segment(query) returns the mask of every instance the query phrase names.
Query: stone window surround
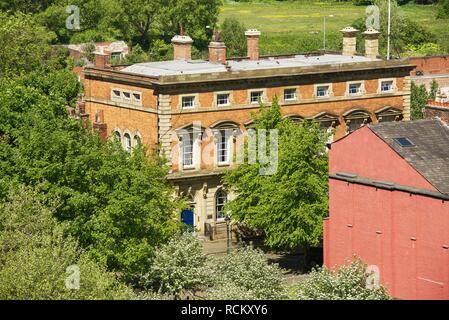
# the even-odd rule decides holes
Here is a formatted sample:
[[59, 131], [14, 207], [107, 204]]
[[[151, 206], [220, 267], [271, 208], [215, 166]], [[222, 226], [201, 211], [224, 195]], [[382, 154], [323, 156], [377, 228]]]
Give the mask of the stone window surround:
[[[195, 93], [193, 94], [183, 94], [178, 96], [178, 109], [181, 110], [196, 110], [201, 107], [199, 100], [199, 93]], [[185, 97], [194, 97], [194, 105], [193, 107], [183, 108], [183, 98], [187, 98]]]
[[257, 89], [251, 89], [247, 90], [247, 100], [249, 105], [257, 105], [259, 104], [255, 102], [251, 102], [251, 93], [254, 92], [262, 92], [261, 102], [263, 103], [267, 103], [268, 102], [267, 89], [265, 88], [261, 88]]
[[[314, 84], [314, 89], [313, 98], [318, 99], [327, 99], [334, 96], [333, 89], [333, 83], [321, 83], [319, 84]], [[329, 89], [328, 90], [328, 95], [326, 96], [318, 96], [317, 93], [318, 87], [326, 87], [326, 85]]]
[[[359, 81], [348, 81], [346, 84], [346, 96], [349, 97], [355, 97], [360, 96], [366, 94], [365, 83], [364, 79]], [[360, 92], [356, 94], [351, 94], [349, 93], [350, 85], [352, 85], [353, 84], [360, 84]]]
[[203, 133], [203, 129], [199, 130], [196, 127], [195, 129], [191, 128], [182, 128], [181, 130], [192, 131], [193, 136], [193, 140], [192, 145], [193, 145], [192, 154], [192, 165], [185, 166], [183, 162], [183, 134], [178, 132], [177, 134], [179, 142], [178, 145], [178, 155], [179, 153], [178, 160], [179, 169], [182, 173], [182, 171], [194, 170], [198, 170], [201, 164], [201, 144]]
[[[233, 105], [234, 103], [233, 95], [233, 91], [217, 91], [219, 92], [215, 92], [214, 95], [213, 107], [229, 107]], [[218, 104], [218, 96], [221, 95], [228, 95], [229, 97], [229, 103], [227, 104]]]
[[122, 130], [121, 129], [116, 127], [115, 129], [114, 127], [112, 138], [115, 139], [117, 132], [120, 136], [120, 143], [125, 150], [126, 150], [125, 139], [125, 135], [127, 134], [130, 136], [131, 140], [131, 148], [135, 148], [137, 146], [134, 138], [137, 136], [140, 140], [142, 144], [143, 142], [142, 136], [139, 130], [137, 130], [134, 132], [132, 132], [129, 130], [128, 129]]
[[[122, 102], [128, 104], [140, 106], [142, 106], [142, 92], [138, 91], [129, 90], [127, 89], [119, 88], [113, 87], [115, 88], [111, 88], [111, 100], [113, 101]], [[124, 95], [125, 92], [130, 94], [130, 98], [125, 98]], [[115, 95], [115, 91], [121, 92], [120, 93], [120, 98], [119, 98]], [[134, 95], [136, 94], [140, 95], [140, 100], [135, 99]]]
[[[282, 87], [282, 95], [281, 102], [285, 104], [297, 102], [300, 100], [300, 93], [299, 86], [289, 86], [287, 87]], [[285, 91], [291, 89], [292, 89], [296, 90], [296, 94], [295, 99], [291, 99], [287, 100], [285, 98]]]
[[218, 214], [217, 209], [218, 205], [217, 201], [218, 199], [218, 195], [223, 194], [227, 195], [226, 196], [226, 199], [223, 204], [223, 205], [227, 203], [229, 200], [229, 195], [227, 191], [221, 186], [219, 186], [216, 191], [214, 196], [215, 208], [215, 221], [218, 222], [225, 222], [225, 217], [218, 218]]
[[[382, 79], [378, 79], [378, 88], [377, 93], [380, 94], [389, 94], [397, 92], [397, 79], [395, 78], [380, 78]], [[381, 88], [382, 82], [388, 82], [386, 81], [391, 81], [393, 82], [392, 86], [392, 90], [388, 91], [382, 91]]]
[[[232, 165], [233, 161], [235, 142], [234, 132], [239, 129], [238, 125], [226, 127], [215, 126], [211, 129], [213, 134], [214, 140], [214, 167], [224, 167]], [[227, 142], [227, 148], [228, 162], [218, 162], [218, 145], [221, 131], [226, 131], [227, 139], [226, 144]]]

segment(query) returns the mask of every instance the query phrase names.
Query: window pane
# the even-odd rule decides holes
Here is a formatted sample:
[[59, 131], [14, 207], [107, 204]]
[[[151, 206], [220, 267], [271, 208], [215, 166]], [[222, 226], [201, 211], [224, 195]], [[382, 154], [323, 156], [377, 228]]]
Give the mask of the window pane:
[[393, 89], [393, 81], [383, 81], [381, 84], [381, 91], [383, 92], [392, 91]]
[[140, 101], [141, 99], [141, 95], [138, 93], [133, 93], [133, 97], [135, 101]]
[[251, 103], [258, 103], [260, 99], [261, 100], [263, 92], [261, 91], [254, 91], [256, 92], [251, 92]]
[[124, 137], [125, 146], [125, 150], [128, 152], [131, 152], [132, 149], [131, 138], [129, 134], [125, 134]]
[[221, 190], [216, 195], [216, 219], [224, 219], [225, 217], [224, 207], [226, 203], [228, 198], [227, 193]]
[[218, 163], [220, 164], [224, 163], [228, 163], [229, 159], [228, 152], [228, 138], [224, 129], [219, 132], [219, 136], [217, 146]]
[[182, 142], [182, 146], [183, 165], [184, 167], [189, 166], [193, 166], [193, 134], [185, 136], [184, 137]]
[[361, 127], [365, 124], [365, 119], [354, 119], [350, 121], [348, 131], [349, 129], [349, 133], [351, 133]]
[[185, 108], [192, 108], [194, 107], [195, 97], [193, 96], [189, 96], [187, 97], [183, 97], [182, 100], [182, 107]]
[[136, 135], [135, 137], [134, 135], [134, 145], [137, 146], [141, 145], [141, 139], [140, 137]]
[[350, 84], [349, 87], [349, 94], [352, 95], [356, 95], [361, 93], [361, 84]]
[[116, 99], [120, 99], [121, 97], [121, 92], [118, 90], [113, 90], [113, 98]]
[[292, 100], [296, 100], [296, 89], [285, 89], [284, 92], [284, 100], [287, 101]]
[[131, 93], [129, 92], [123, 92], [123, 95], [126, 100], [130, 100], [131, 98]]
[[217, 105], [229, 105], [230, 103], [229, 94], [218, 94], [217, 97]]
[[317, 88], [317, 96], [320, 97], [324, 97], [329, 95], [329, 86], [320, 86], [318, 87]]

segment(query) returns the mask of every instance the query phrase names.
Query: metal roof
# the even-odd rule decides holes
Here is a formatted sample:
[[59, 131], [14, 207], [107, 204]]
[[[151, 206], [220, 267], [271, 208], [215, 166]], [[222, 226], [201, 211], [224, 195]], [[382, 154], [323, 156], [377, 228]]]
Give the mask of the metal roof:
[[211, 63], [203, 60], [192, 60], [190, 61], [178, 60], [143, 63], [134, 64], [121, 70], [124, 72], [153, 77], [177, 75], [214, 73], [227, 72], [227, 66], [233, 71], [242, 71], [257, 70], [279, 68], [285, 68], [302, 67], [324, 65], [337, 65], [362, 62], [381, 61], [380, 59], [373, 59], [362, 56], [346, 56], [335, 54], [324, 54], [322, 55], [297, 55], [289, 57], [280, 57], [264, 58], [257, 60], [228, 60], [227, 65]]
[[[445, 123], [438, 119], [427, 120], [396, 122], [387, 122], [367, 125], [373, 132], [383, 140], [434, 186], [437, 190], [443, 194], [449, 195], [449, 127]], [[396, 141], [399, 138], [406, 138], [414, 145], [404, 147]]]

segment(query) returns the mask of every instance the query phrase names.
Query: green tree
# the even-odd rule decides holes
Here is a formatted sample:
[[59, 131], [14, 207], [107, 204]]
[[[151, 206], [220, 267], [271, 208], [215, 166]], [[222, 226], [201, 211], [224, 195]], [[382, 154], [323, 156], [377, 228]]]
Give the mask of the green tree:
[[308, 274], [298, 287], [296, 296], [301, 300], [386, 300], [390, 299], [385, 288], [376, 283], [376, 278], [375, 274], [371, 272], [367, 272], [367, 266], [359, 260], [354, 260], [353, 262], [338, 269], [334, 270], [330, 270], [324, 267], [313, 270], [310, 274]]
[[[86, 253], [81, 250], [74, 239], [65, 235], [65, 226], [58, 223], [53, 215], [53, 209], [49, 208], [36, 200], [39, 195], [21, 186], [11, 189], [7, 197], [0, 203], [0, 249], [2, 253], [0, 257], [0, 299], [84, 299], [128, 299], [132, 296], [132, 292], [122, 284], [119, 284], [114, 275], [106, 271], [104, 267], [97, 264]], [[65, 271], [71, 266], [79, 269], [79, 289], [67, 289], [66, 282], [70, 274]]]
[[61, 0], [0, 0], [0, 11], [8, 11], [14, 13], [18, 12], [29, 13], [34, 14], [43, 11], [53, 4]]
[[[421, 48], [421, 50], [430, 50], [429, 45], [425, 46], [425, 44], [432, 43], [437, 43], [437, 37], [425, 27], [405, 16], [398, 4], [397, 0], [391, 0], [391, 55], [400, 55], [411, 48]], [[388, 1], [384, 0], [375, 0], [374, 4], [378, 6], [380, 11], [380, 31], [381, 33], [379, 41], [380, 48], [380, 52], [385, 55], [387, 51], [388, 29]], [[358, 51], [363, 52], [364, 41], [362, 32], [366, 30], [366, 18], [360, 18], [353, 23], [353, 27], [361, 31], [358, 35]]]
[[412, 81], [411, 88], [411, 119], [414, 120], [418, 120], [423, 118], [423, 110], [425, 107], [429, 98], [427, 91], [424, 85], [419, 86], [415, 85]]
[[255, 129], [279, 129], [278, 164], [277, 172], [272, 175], [261, 175], [258, 170], [264, 166], [260, 164], [243, 164], [236, 169], [226, 174], [224, 180], [231, 190], [237, 194], [236, 198], [228, 204], [226, 208], [230, 213], [233, 219], [244, 223], [254, 228], [263, 230], [266, 236], [265, 241], [269, 247], [293, 249], [299, 246], [307, 247], [319, 243], [322, 235], [322, 220], [327, 214], [327, 156], [325, 150], [326, 136], [316, 124], [308, 122], [299, 125], [287, 120], [282, 120], [280, 107], [276, 98], [270, 107], [261, 106], [260, 114], [254, 116]]
[[181, 228], [175, 217], [181, 206], [179, 201], [172, 198], [173, 190], [166, 179], [168, 169], [159, 159], [149, 156], [144, 147], [136, 148], [132, 154], [127, 153], [119, 144], [112, 141], [102, 142], [90, 128], [84, 128], [79, 120], [68, 118], [65, 107], [67, 99], [64, 92], [55, 92], [52, 88], [57, 88], [56, 84], [47, 84], [44, 73], [41, 77], [12, 79], [6, 79], [0, 82], [0, 135], [4, 135], [0, 147], [0, 169], [3, 185], [0, 190], [4, 190], [9, 181], [17, 181], [36, 188], [46, 202], [57, 201], [56, 217], [61, 221], [67, 222], [70, 233], [78, 239], [81, 246], [100, 262], [106, 264], [110, 270], [120, 271], [129, 276], [143, 273], [153, 255], [156, 246], [168, 240], [172, 234]]
[[439, 90], [439, 86], [438, 82], [434, 79], [433, 78], [431, 85], [428, 97], [429, 100], [431, 100], [435, 101]]
[[0, 21], [3, 21], [0, 25], [0, 43], [5, 44], [0, 47], [0, 78], [6, 73], [16, 74], [33, 70], [37, 68], [43, 63], [50, 52], [51, 48], [49, 44], [52, 39], [52, 35], [44, 28], [37, 24], [31, 16], [20, 13], [10, 16], [0, 12]]
[[221, 31], [222, 39], [225, 43], [227, 47], [227, 52], [228, 56], [233, 57], [241, 57], [246, 56], [247, 52], [247, 43], [245, 35], [246, 28], [243, 23], [239, 22], [236, 18], [226, 18], [221, 26]]
[[[160, 21], [162, 25], [162, 30], [164, 30], [163, 37], [166, 42], [170, 41], [171, 37], [179, 33], [180, 26], [182, 25], [186, 33], [195, 41], [194, 46], [200, 50], [206, 50], [210, 41], [211, 31], [217, 24], [220, 7], [222, 3], [222, 0], [163, 0], [164, 7], [160, 17]], [[208, 30], [207, 26], [211, 27]]]
[[447, 0], [440, 0], [439, 2], [437, 14], [437, 18], [440, 19], [448, 19], [449, 17], [449, 1]]

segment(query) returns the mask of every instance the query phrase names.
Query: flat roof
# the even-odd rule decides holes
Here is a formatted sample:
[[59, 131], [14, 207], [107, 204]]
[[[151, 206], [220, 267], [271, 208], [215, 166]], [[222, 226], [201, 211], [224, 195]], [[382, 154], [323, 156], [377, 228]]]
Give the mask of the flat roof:
[[262, 58], [258, 60], [228, 60], [227, 65], [210, 63], [209, 61], [199, 60], [183, 61], [185, 60], [177, 60], [156, 62], [140, 63], [129, 66], [121, 70], [121, 71], [133, 74], [154, 77], [184, 75], [192, 74], [223, 73], [229, 71], [225, 68], [231, 68], [231, 71], [246, 71], [279, 68], [289, 68], [313, 66], [326, 65], [336, 65], [376, 61], [381, 61], [381, 59], [374, 59], [363, 56], [346, 56], [335, 54], [322, 54], [320, 55], [296, 55], [288, 57], [278, 57]]

